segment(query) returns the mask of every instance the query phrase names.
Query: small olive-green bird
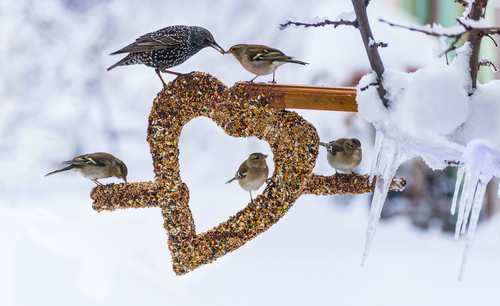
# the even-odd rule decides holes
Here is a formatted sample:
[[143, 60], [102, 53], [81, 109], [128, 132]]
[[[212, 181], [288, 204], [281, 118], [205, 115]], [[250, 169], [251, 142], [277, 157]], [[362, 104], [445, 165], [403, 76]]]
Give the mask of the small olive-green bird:
[[273, 74], [273, 85], [275, 82], [275, 72], [277, 68], [286, 63], [294, 63], [296, 64], [307, 65], [308, 63], [296, 60], [280, 51], [263, 45], [243, 44], [238, 44], [231, 47], [226, 53], [231, 54], [237, 59], [246, 70], [257, 75], [250, 82], [259, 76]]
[[257, 190], [261, 187], [268, 177], [269, 171], [266, 161], [266, 159], [268, 156], [261, 153], [252, 153], [247, 160], [244, 161], [240, 166], [238, 170], [233, 178], [226, 182], [227, 184], [232, 182], [237, 179], [240, 186], [243, 190], [250, 192], [251, 202], [253, 202], [251, 191], [253, 190]]
[[70, 164], [66, 167], [49, 173], [44, 176], [47, 176], [55, 173], [72, 170], [80, 174], [86, 178], [89, 179], [98, 185], [103, 185], [97, 180], [100, 179], [114, 177], [122, 179], [127, 183], [126, 177], [128, 172], [126, 166], [122, 161], [110, 154], [102, 152], [87, 154], [76, 157], [69, 161], [64, 161], [63, 164]]
[[351, 171], [360, 164], [362, 159], [362, 155], [361, 144], [359, 140], [355, 138], [349, 139], [345, 138], [341, 138], [337, 140], [327, 143], [320, 142], [320, 145], [325, 147], [327, 150], [327, 158], [329, 165], [333, 168], [337, 170], [346, 171], [350, 170], [353, 174], [355, 172]]

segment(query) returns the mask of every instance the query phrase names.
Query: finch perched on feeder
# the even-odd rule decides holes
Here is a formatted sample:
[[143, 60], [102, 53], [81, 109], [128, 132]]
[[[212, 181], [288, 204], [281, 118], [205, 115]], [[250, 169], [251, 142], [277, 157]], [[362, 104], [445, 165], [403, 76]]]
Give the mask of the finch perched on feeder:
[[349, 139], [345, 138], [341, 138], [337, 140], [327, 143], [320, 142], [320, 145], [325, 147], [327, 150], [327, 158], [329, 165], [333, 168], [337, 170], [346, 171], [352, 170], [360, 164], [362, 159], [362, 155], [361, 144], [359, 140], [355, 138]]
[[233, 178], [226, 182], [226, 184], [230, 183], [235, 180], [237, 180], [241, 188], [246, 191], [250, 192], [251, 201], [253, 202], [251, 191], [253, 190], [257, 190], [261, 187], [268, 177], [269, 171], [266, 161], [266, 159], [268, 156], [261, 153], [252, 153], [247, 160], [244, 161], [240, 166], [238, 170]]
[[259, 76], [264, 75], [273, 74], [273, 85], [275, 82], [275, 72], [277, 68], [286, 63], [294, 63], [303, 65], [307, 65], [308, 63], [296, 60], [280, 51], [263, 45], [238, 44], [231, 47], [225, 54], [232, 54], [246, 70], [257, 75], [250, 82]]
[[46, 176], [63, 171], [72, 170], [91, 180], [98, 185], [103, 185], [96, 180], [113, 177], [123, 179], [127, 183], [126, 177], [127, 175], [127, 167], [122, 161], [110, 154], [101, 152], [97, 153], [87, 154], [76, 157], [69, 161], [64, 161], [63, 164], [70, 164], [66, 167], [49, 173], [44, 176]]

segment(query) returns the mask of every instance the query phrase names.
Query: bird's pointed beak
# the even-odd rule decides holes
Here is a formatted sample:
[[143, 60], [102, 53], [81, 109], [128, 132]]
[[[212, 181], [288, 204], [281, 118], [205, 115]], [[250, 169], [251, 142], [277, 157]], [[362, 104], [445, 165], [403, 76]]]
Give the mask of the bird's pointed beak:
[[126, 177], [122, 177], [122, 179], [123, 179], [126, 184], [127, 182], [127, 181]]
[[269, 155], [263, 155], [262, 159], [263, 157], [264, 161], [268, 156]]
[[360, 153], [361, 151], [361, 147], [358, 147], [355, 151], [357, 152], [355, 153]]
[[222, 54], [226, 54], [226, 53], [223, 49], [223, 48], [218, 45], [218, 44], [214, 42], [214, 43], [211, 44], [211, 46]]
[[327, 147], [327, 144], [322, 142], [319, 142], [319, 145], [322, 146]]

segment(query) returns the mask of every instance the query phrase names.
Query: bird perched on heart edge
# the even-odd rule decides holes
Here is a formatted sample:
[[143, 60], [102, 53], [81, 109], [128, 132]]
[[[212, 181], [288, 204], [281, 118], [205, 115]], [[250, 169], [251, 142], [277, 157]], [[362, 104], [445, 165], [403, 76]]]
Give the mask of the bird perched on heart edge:
[[159, 72], [181, 75], [181, 73], [165, 70], [181, 64], [201, 50], [206, 47], [211, 47], [225, 55], [225, 52], [216, 42], [213, 36], [207, 29], [196, 26], [174, 25], [143, 35], [127, 46], [110, 54], [113, 55], [125, 53], [129, 53], [126, 57], [121, 60], [107, 69], [109, 71], [119, 66], [123, 66], [137, 64], [142, 64], [154, 68], [164, 87], [166, 85]]
[[126, 177], [128, 172], [126, 165], [122, 161], [110, 154], [102, 152], [87, 154], [76, 157], [69, 161], [64, 161], [63, 164], [70, 164], [66, 167], [49, 173], [44, 176], [46, 176], [65, 171], [72, 170], [91, 180], [99, 186], [103, 184], [97, 181], [100, 179], [114, 177], [122, 179], [127, 183]]

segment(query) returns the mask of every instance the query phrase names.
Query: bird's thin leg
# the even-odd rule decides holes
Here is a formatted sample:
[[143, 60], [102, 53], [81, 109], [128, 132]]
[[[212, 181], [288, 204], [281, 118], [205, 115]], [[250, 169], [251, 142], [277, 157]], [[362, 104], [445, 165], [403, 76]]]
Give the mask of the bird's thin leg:
[[276, 84], [275, 79], [275, 72], [273, 72], [273, 77], [272, 84]]
[[255, 76], [252, 80], [248, 81], [251, 83], [253, 83], [253, 82], [258, 76], [259, 75]]
[[93, 179], [95, 180], [91, 180], [95, 183], [96, 183], [97, 186], [102, 186], [104, 185], [96, 180], [98, 179]]
[[251, 190], [250, 189], [249, 193], [250, 191], [251, 203], [253, 203], [252, 195], [251, 194]]
[[163, 84], [163, 87], [166, 87], [167, 86], [162, 77], [161, 76], [160, 71], [159, 69], [155, 69], [156, 74], [158, 75], [160, 79]]
[[161, 70], [161, 72], [166, 73], [173, 74], [179, 76], [184, 75], [184, 74], [171, 71], [165, 70]]

